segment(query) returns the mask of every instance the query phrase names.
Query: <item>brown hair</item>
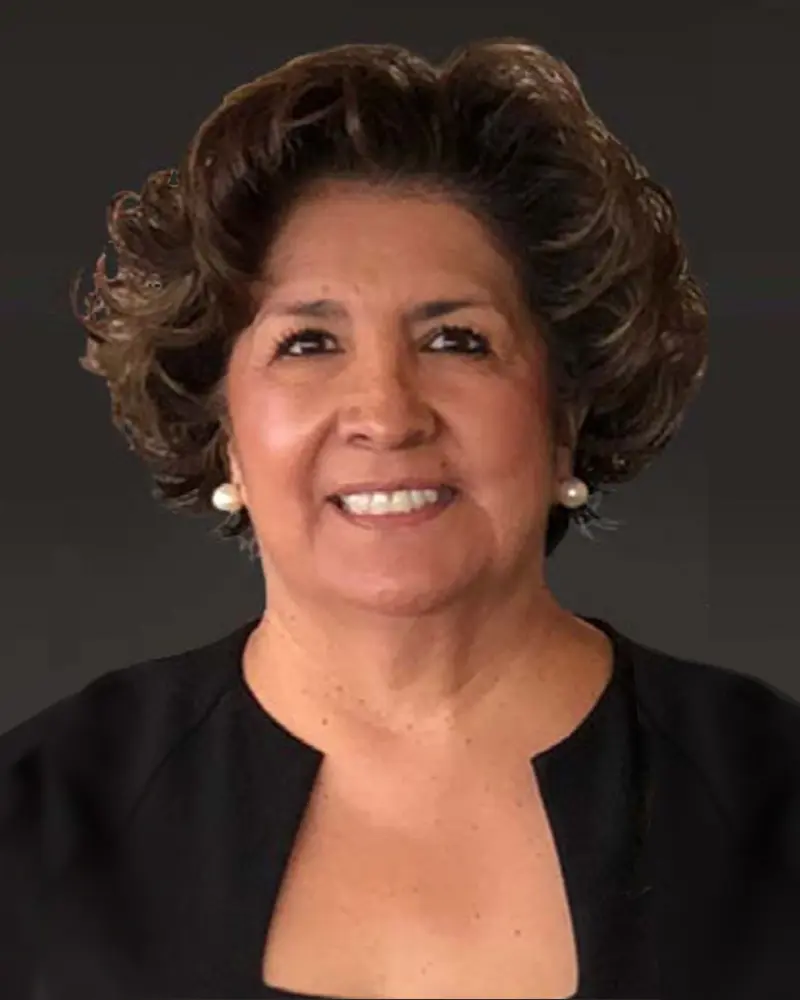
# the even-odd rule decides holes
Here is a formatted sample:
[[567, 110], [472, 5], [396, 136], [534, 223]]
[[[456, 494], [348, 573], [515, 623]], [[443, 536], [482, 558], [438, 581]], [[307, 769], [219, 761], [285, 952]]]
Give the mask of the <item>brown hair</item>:
[[[179, 169], [153, 172], [139, 193], [121, 192], [111, 202], [107, 223], [117, 271], [109, 276], [105, 253], [98, 262], [92, 288], [76, 312], [89, 334], [82, 365], [108, 382], [114, 421], [153, 472], [157, 496], [173, 507], [207, 512], [213, 489], [227, 477], [225, 409], [222, 388], [231, 345], [254, 313], [254, 290], [269, 244], [295, 200], [316, 180], [332, 177], [417, 186], [449, 195], [479, 216], [517, 268], [530, 307], [545, 326], [559, 415], [578, 412], [583, 416], [576, 438], [575, 471], [597, 492], [634, 477], [671, 439], [706, 369], [707, 311], [702, 291], [689, 272], [672, 199], [590, 109], [570, 68], [541, 48], [514, 38], [466, 44], [437, 66], [397, 45], [345, 45], [297, 58], [229, 94], [198, 130]], [[226, 520], [222, 533], [253, 539], [249, 516], [245, 511]], [[556, 508], [550, 526], [549, 551], [567, 528], [563, 508]]]

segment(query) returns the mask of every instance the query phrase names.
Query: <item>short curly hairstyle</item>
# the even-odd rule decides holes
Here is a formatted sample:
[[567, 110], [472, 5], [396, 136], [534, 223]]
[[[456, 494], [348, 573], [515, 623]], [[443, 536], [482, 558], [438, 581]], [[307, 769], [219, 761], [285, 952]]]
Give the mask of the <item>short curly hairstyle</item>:
[[[179, 168], [155, 171], [138, 192], [122, 191], [111, 200], [107, 223], [115, 274], [109, 274], [105, 252], [96, 263], [92, 287], [79, 302], [80, 274], [72, 286], [73, 308], [89, 335], [82, 366], [107, 380], [114, 422], [153, 474], [156, 497], [171, 507], [208, 513], [213, 489], [227, 478], [227, 434], [224, 382], [232, 344], [254, 315], [258, 280], [271, 242], [296, 200], [318, 180], [341, 178], [420, 189], [449, 197], [475, 214], [515, 267], [527, 304], [543, 328], [552, 375], [555, 420], [573, 417], [576, 474], [588, 483], [593, 498], [636, 475], [671, 440], [707, 368], [707, 306], [698, 281], [690, 274], [671, 196], [592, 112], [570, 67], [538, 46], [517, 38], [498, 38], [463, 45], [437, 65], [395, 44], [351, 44], [303, 55], [231, 92], [197, 130]], [[253, 525], [246, 511], [228, 517], [218, 531], [253, 544]], [[556, 505], [548, 526], [547, 553], [560, 542], [572, 516]]]

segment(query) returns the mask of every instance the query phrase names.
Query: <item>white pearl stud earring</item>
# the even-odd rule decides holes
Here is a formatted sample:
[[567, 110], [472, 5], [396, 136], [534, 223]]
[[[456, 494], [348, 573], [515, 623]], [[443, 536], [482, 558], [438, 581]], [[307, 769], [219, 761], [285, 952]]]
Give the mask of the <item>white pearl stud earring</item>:
[[243, 504], [239, 490], [234, 483], [227, 482], [218, 486], [214, 491], [212, 495], [212, 504], [218, 510], [229, 513], [235, 513], [242, 509]]
[[559, 485], [559, 500], [562, 506], [571, 509], [577, 509], [586, 505], [589, 497], [589, 490], [587, 484], [582, 480], [574, 476], [563, 481]]

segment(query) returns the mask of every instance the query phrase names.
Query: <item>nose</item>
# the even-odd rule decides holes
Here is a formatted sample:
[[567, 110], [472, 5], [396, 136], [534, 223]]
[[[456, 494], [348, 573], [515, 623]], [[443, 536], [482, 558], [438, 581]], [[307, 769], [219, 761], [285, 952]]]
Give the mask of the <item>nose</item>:
[[408, 449], [427, 443], [435, 437], [439, 424], [436, 414], [421, 386], [415, 359], [386, 352], [380, 357], [353, 362], [339, 411], [339, 431], [344, 440], [357, 446], [382, 450]]

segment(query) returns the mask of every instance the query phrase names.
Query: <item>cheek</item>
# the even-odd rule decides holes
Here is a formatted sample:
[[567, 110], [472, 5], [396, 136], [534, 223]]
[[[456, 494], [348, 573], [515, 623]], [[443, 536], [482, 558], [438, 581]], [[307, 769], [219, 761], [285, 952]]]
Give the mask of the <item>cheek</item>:
[[552, 463], [552, 448], [549, 424], [549, 411], [545, 391], [536, 381], [524, 380], [517, 383], [509, 383], [500, 388], [494, 386], [491, 391], [474, 394], [469, 407], [465, 408], [464, 421], [469, 423], [471, 440], [475, 457], [488, 482], [504, 483], [513, 480], [535, 486], [548, 477]]
[[306, 393], [278, 386], [256, 386], [240, 385], [240, 393], [233, 392], [230, 408], [239, 459], [251, 502], [257, 505], [266, 501], [278, 503], [283, 499], [291, 504], [296, 501], [299, 489], [309, 486], [307, 472], [312, 461], [322, 422], [318, 408]]

